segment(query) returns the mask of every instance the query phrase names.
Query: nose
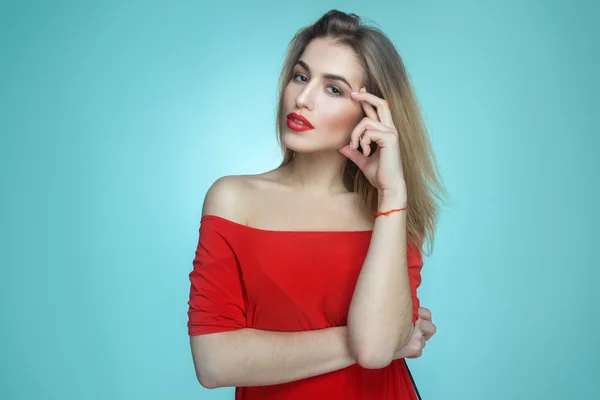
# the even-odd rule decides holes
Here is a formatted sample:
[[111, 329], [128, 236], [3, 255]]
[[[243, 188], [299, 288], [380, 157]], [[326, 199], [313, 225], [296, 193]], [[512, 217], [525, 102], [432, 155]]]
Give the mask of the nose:
[[307, 110], [312, 110], [314, 106], [313, 91], [313, 87], [310, 82], [303, 87], [303, 88], [298, 94], [296, 98], [296, 105], [299, 109], [304, 108], [309, 109]]

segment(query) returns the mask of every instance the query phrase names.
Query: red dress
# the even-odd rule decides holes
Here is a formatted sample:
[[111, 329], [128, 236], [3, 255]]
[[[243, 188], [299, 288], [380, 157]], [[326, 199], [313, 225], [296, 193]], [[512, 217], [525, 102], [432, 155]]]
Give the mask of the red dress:
[[[346, 325], [349, 306], [358, 277], [369, 246], [372, 231], [276, 231], [253, 228], [216, 216], [202, 216], [199, 232], [199, 240], [193, 263], [193, 270], [189, 275], [191, 284], [188, 317], [188, 331], [190, 336], [248, 328], [276, 331], [304, 331]], [[365, 369], [357, 364], [321, 375], [281, 384], [265, 386], [236, 387], [236, 400], [339, 399], [383, 400], [388, 399], [417, 399], [404, 361], [400, 359], [381, 369]], [[408, 267], [413, 305], [413, 323], [417, 320], [419, 303], [416, 292], [421, 282], [421, 269], [423, 264], [420, 252], [415, 247], [407, 246]]]

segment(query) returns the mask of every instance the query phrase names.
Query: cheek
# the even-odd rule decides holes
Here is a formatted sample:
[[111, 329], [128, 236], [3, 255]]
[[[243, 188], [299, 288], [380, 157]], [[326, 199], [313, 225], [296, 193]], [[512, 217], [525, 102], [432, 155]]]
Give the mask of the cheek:
[[361, 110], [354, 107], [350, 104], [340, 104], [336, 107], [335, 105], [325, 108], [327, 110], [322, 119], [322, 124], [324, 128], [334, 136], [338, 140], [348, 140], [352, 131], [360, 121], [362, 117]]
[[288, 110], [288, 112], [295, 110], [296, 106], [296, 98], [298, 95], [298, 91], [297, 86], [291, 85], [293, 84], [289, 84], [285, 87], [283, 95], [283, 103], [284, 107]]

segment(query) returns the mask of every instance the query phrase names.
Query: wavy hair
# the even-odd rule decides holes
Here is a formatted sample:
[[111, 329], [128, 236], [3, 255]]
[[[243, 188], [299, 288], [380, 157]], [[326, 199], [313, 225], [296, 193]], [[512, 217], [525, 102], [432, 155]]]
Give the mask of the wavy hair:
[[[427, 241], [429, 245], [427, 253], [431, 253], [439, 210], [436, 199], [445, 202], [448, 195], [443, 185], [419, 105], [402, 60], [394, 45], [380, 29], [363, 24], [360, 17], [355, 14], [349, 14], [336, 10], [330, 10], [314, 23], [299, 30], [294, 36], [288, 46], [278, 85], [277, 130], [278, 141], [283, 153], [283, 159], [280, 167], [289, 163], [294, 158], [295, 152], [283, 145], [282, 134], [285, 118], [282, 114], [284, 90], [292, 78], [293, 68], [310, 42], [317, 38], [328, 38], [333, 43], [350, 47], [358, 57], [364, 72], [365, 80], [362, 85], [370, 93], [387, 100], [395, 126], [399, 133], [399, 141], [402, 163], [407, 191], [407, 242], [422, 251], [423, 245]], [[354, 162], [348, 160], [344, 169], [344, 182], [348, 190], [356, 192], [371, 211], [375, 213], [377, 205], [377, 190], [368, 181]]]

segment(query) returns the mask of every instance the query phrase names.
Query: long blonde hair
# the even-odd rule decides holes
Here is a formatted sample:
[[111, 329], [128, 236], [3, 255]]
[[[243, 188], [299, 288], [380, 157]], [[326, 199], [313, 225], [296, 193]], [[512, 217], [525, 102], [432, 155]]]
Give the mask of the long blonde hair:
[[[437, 164], [417, 100], [400, 56], [392, 43], [378, 28], [364, 25], [356, 14], [349, 14], [336, 10], [331, 10], [326, 13], [314, 24], [300, 29], [289, 43], [278, 86], [277, 129], [278, 140], [283, 152], [283, 160], [280, 166], [288, 164], [294, 158], [294, 152], [283, 144], [281, 136], [286, 117], [282, 115], [283, 96], [285, 88], [292, 78], [293, 67], [300, 58], [306, 47], [313, 39], [327, 37], [334, 43], [348, 46], [353, 49], [361, 62], [366, 76], [363, 85], [368, 92], [387, 100], [395, 126], [398, 130], [402, 162], [408, 197], [407, 232], [407, 242], [415, 246], [421, 251], [426, 240], [430, 244], [427, 254], [433, 248], [434, 236], [439, 210], [435, 198], [444, 202], [448, 194], [442, 185]], [[364, 202], [365, 206], [374, 212], [377, 206], [377, 191], [368, 181], [354, 162], [348, 159], [344, 172], [344, 181], [348, 190], [356, 192]]]

